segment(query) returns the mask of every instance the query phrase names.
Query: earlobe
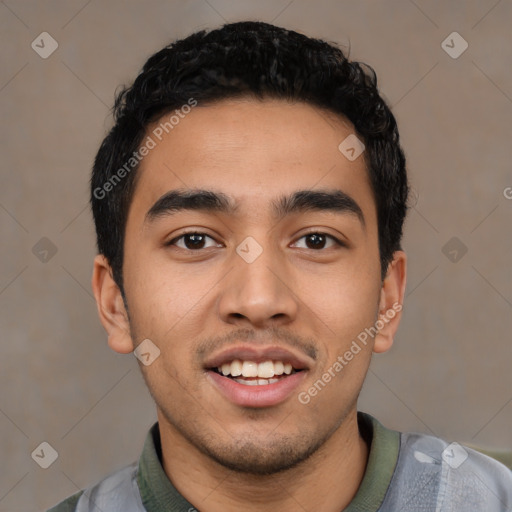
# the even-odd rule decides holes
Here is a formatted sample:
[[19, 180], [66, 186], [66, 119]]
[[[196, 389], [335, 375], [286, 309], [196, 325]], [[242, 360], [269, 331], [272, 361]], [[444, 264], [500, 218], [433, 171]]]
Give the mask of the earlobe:
[[393, 256], [393, 260], [390, 262], [386, 276], [382, 284], [379, 307], [379, 317], [376, 323], [377, 324], [378, 332], [375, 337], [373, 351], [376, 353], [382, 353], [388, 351], [391, 347], [400, 322], [402, 308], [405, 291], [406, 281], [406, 254], [402, 251], [396, 251]]
[[92, 280], [92, 286], [97, 305], [98, 313], [102, 324], [108, 334], [108, 343], [111, 349], [116, 352], [125, 354], [134, 351], [133, 343], [131, 339], [128, 316], [120, 289], [113, 279], [111, 268], [106, 258], [102, 254], [95, 256]]

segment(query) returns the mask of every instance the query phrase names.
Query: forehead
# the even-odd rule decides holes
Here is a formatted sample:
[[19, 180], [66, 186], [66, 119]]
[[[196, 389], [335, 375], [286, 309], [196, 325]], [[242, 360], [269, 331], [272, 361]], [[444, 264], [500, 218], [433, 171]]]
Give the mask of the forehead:
[[339, 149], [339, 145], [349, 136], [354, 136], [354, 127], [342, 117], [305, 103], [292, 103], [281, 100], [244, 99], [226, 100], [204, 106], [199, 104], [179, 116], [166, 115], [148, 128], [147, 135], [152, 141], [148, 146], [154, 146], [142, 160], [138, 170], [137, 182], [129, 216], [144, 214], [164, 194], [171, 190], [202, 189], [219, 191], [232, 198], [239, 206], [237, 213], [261, 214], [275, 203], [275, 199], [299, 190], [339, 189], [355, 199], [367, 217], [375, 217], [375, 206], [363, 155], [350, 162]]

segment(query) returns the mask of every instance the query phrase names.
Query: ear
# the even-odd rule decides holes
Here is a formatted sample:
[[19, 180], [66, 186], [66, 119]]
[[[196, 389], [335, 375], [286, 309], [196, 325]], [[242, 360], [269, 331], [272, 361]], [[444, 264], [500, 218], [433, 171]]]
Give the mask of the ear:
[[120, 289], [112, 277], [112, 271], [107, 259], [102, 254], [95, 256], [92, 280], [92, 287], [96, 301], [100, 320], [108, 335], [108, 343], [111, 349], [116, 352], [124, 354], [132, 352], [134, 348], [130, 333], [128, 316]]
[[406, 254], [402, 251], [396, 251], [393, 256], [393, 259], [388, 266], [387, 274], [382, 284], [379, 306], [379, 317], [376, 323], [378, 331], [375, 337], [373, 351], [376, 353], [383, 353], [390, 349], [400, 322], [406, 283]]

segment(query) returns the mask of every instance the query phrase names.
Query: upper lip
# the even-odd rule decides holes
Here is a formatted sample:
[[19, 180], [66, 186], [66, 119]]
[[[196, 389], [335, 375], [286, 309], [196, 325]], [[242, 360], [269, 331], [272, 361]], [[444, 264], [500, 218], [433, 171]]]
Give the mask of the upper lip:
[[289, 350], [281, 347], [273, 346], [262, 347], [254, 346], [238, 346], [223, 350], [213, 355], [206, 361], [205, 366], [208, 369], [220, 367], [226, 363], [230, 363], [236, 359], [243, 361], [251, 361], [257, 363], [268, 361], [280, 361], [284, 363], [290, 363], [295, 370], [307, 370], [311, 366], [309, 357], [296, 354]]

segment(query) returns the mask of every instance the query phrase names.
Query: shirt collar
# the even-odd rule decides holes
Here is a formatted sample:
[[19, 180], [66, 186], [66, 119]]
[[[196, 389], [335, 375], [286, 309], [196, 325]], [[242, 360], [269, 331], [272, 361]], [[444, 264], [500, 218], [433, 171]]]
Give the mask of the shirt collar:
[[195, 510], [193, 506], [177, 491], [168, 478], [163, 468], [161, 461], [161, 445], [159, 427], [157, 421], [148, 432], [138, 466], [137, 479], [143, 505], [148, 512], [183, 512], [190, 509]]
[[[360, 433], [369, 446], [369, 458], [363, 479], [356, 495], [344, 512], [376, 512], [382, 503], [390, 484], [398, 458], [400, 443], [400, 433], [386, 428], [379, 423], [374, 417], [362, 412], [358, 412], [358, 422]], [[143, 504], [148, 512], [185, 512], [194, 508], [174, 487], [164, 471], [161, 461], [161, 444], [158, 423], [155, 423], [148, 432], [138, 466], [137, 480]]]
[[364, 476], [357, 493], [344, 512], [374, 512], [378, 511], [384, 499], [392, 479], [398, 459], [400, 444], [400, 433], [386, 428], [369, 414], [358, 412], [358, 422], [360, 433], [369, 446], [369, 458]]

